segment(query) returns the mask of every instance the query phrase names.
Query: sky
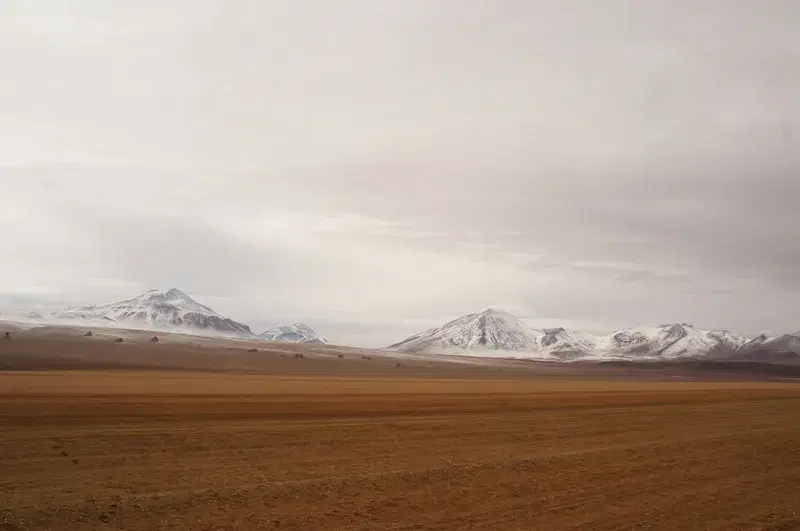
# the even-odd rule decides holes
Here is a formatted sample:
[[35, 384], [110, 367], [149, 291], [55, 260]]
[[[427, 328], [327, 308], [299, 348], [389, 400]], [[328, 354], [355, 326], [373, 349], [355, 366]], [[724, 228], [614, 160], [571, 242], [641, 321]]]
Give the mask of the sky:
[[383, 346], [450, 319], [491, 306], [508, 310], [535, 326], [567, 326], [596, 332], [645, 324], [684, 322], [748, 334], [793, 332], [800, 328], [800, 9], [795, 0], [603, 0], [386, 0], [211, 1], [6, 0], [0, 4], [0, 226], [4, 251], [0, 263], [0, 312], [40, 311], [127, 298], [152, 288], [180, 288], [221, 313], [260, 329], [301, 319], [338, 344]]

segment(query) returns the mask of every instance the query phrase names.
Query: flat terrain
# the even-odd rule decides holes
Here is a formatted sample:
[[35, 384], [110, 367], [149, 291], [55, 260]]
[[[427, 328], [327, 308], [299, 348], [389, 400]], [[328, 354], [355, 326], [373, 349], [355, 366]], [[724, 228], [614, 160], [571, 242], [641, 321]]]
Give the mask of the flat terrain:
[[684, 529], [800, 529], [800, 387], [797, 383], [728, 381], [711, 382], [559, 379], [521, 372], [442, 375], [402, 375], [388, 362], [382, 374], [326, 376], [164, 371], [0, 371], [0, 529], [126, 529], [439, 530]]

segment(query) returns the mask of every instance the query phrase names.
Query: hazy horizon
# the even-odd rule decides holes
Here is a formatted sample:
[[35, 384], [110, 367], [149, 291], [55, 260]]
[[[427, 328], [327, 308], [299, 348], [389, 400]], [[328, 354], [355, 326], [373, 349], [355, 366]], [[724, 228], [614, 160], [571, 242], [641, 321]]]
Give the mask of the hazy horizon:
[[178, 287], [218, 312], [257, 329], [303, 320], [334, 341], [378, 347], [485, 307], [500, 307], [526, 320], [594, 331], [677, 321], [750, 335], [797, 332], [800, 285], [800, 224], [795, 205], [800, 189], [800, 6], [789, 0], [757, 5], [744, 0], [657, 0], [460, 2], [274, 1], [74, 2], [12, 0], [0, 8], [0, 54], [8, 81], [0, 86], [0, 192], [4, 255], [0, 263], [0, 311], [46, 311], [131, 297], [153, 288]]

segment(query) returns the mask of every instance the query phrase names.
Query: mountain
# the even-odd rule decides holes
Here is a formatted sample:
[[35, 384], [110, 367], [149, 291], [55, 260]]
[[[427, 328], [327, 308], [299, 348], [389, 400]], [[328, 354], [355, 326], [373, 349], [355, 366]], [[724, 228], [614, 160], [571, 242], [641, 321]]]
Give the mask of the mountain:
[[614, 357], [643, 357], [674, 358], [706, 355], [714, 350], [736, 350], [746, 343], [746, 338], [731, 333], [725, 330], [704, 330], [685, 323], [677, 323], [650, 327], [627, 328], [599, 338], [596, 343], [597, 354]]
[[800, 363], [800, 331], [792, 334], [787, 334], [774, 338], [769, 338], [765, 335], [761, 335], [751, 340], [734, 352], [728, 354], [727, 358], [730, 359], [744, 361], [755, 361], [781, 363]]
[[258, 336], [269, 341], [274, 341], [311, 344], [327, 344], [327, 340], [318, 336], [314, 329], [302, 323], [296, 323], [292, 325], [280, 326], [266, 331]]
[[800, 352], [800, 332], [790, 334], [786, 334], [772, 339], [765, 340], [759, 344], [756, 342], [751, 342], [746, 346], [750, 349], [766, 349], [774, 351], [787, 352]]
[[151, 290], [137, 297], [104, 305], [91, 305], [54, 313], [54, 317], [62, 319], [100, 320], [102, 321], [143, 325], [149, 328], [178, 327], [241, 335], [251, 335], [250, 327], [218, 314], [208, 307], [197, 302], [179, 289], [171, 289], [167, 291]]
[[530, 357], [539, 357], [559, 359], [568, 359], [584, 357], [594, 349], [591, 337], [562, 328], [538, 329], [531, 328], [515, 316], [499, 309], [489, 308], [481, 312], [470, 314], [454, 320], [438, 328], [433, 328], [390, 346], [388, 348], [407, 352], [438, 351], [461, 353], [472, 351], [494, 351], [518, 353], [525, 353]]
[[538, 352], [537, 335], [521, 321], [509, 313], [496, 309], [490, 308], [481, 312], [466, 315], [447, 323], [442, 327], [430, 329], [387, 347], [391, 349], [412, 352], [439, 350], [498, 350], [516, 352]]
[[724, 330], [705, 330], [683, 323], [625, 329], [600, 337], [562, 328], [534, 329], [509, 313], [490, 308], [479, 313], [470, 314], [450, 322], [439, 328], [433, 328], [387, 347], [395, 350], [411, 352], [486, 353], [496, 356], [498, 352], [525, 353], [525, 357], [565, 361], [579, 359], [640, 358], [674, 358], [704, 356], [710, 353], [735, 352], [745, 344], [746, 339]]

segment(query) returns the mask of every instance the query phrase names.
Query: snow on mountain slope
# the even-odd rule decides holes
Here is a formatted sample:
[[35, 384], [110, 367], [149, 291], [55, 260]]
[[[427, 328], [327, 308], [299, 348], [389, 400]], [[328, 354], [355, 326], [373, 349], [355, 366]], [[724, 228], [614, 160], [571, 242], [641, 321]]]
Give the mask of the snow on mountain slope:
[[552, 358], [566, 360], [584, 358], [594, 353], [595, 349], [595, 338], [591, 335], [559, 327], [540, 330], [533, 329], [537, 337], [537, 342], [540, 354], [545, 354]]
[[725, 330], [704, 330], [685, 323], [676, 323], [650, 327], [641, 327], [619, 330], [597, 340], [596, 349], [598, 354], [613, 357], [646, 357], [673, 358], [699, 356], [707, 354], [718, 347], [734, 350], [745, 344], [747, 339]]
[[705, 330], [683, 323], [650, 327], [641, 327], [619, 330], [607, 336], [596, 337], [592, 335], [562, 328], [550, 328], [541, 330], [529, 327], [516, 317], [500, 310], [488, 309], [482, 312], [465, 316], [450, 322], [439, 328], [434, 328], [413, 336], [387, 348], [409, 352], [440, 352], [460, 354], [499, 356], [502, 352], [513, 353], [515, 357], [523, 357], [566, 361], [579, 359], [640, 358], [673, 358], [702, 356], [714, 351], [734, 351], [745, 345], [745, 338], [723, 330]]
[[777, 352], [793, 352], [800, 353], [800, 332], [790, 334], [786, 334], [773, 338], [768, 338], [762, 335], [746, 343], [741, 349], [742, 351], [753, 350], [767, 350]]
[[762, 334], [748, 341], [740, 347], [740, 350], [751, 350], [760, 347], [765, 344], [769, 342], [774, 340], [776, 338], [771, 338], [765, 335], [766, 334]]
[[481, 312], [466, 315], [450, 322], [441, 327], [429, 329], [390, 346], [387, 348], [411, 352], [440, 350], [445, 351], [472, 350], [495, 350], [536, 353], [539, 349], [536, 333], [511, 314], [497, 309], [490, 308]]
[[299, 343], [328, 344], [327, 340], [317, 335], [314, 329], [302, 323], [296, 323], [292, 325], [281, 326], [268, 330], [258, 336], [269, 341], [275, 341]]
[[800, 363], [800, 332], [789, 334], [785, 334], [774, 338], [770, 338], [763, 334], [749, 341], [737, 350], [732, 352], [725, 352], [725, 358], [737, 360], [782, 363]]
[[99, 320], [108, 322], [131, 323], [153, 328], [164, 327], [179, 327], [234, 334], [252, 335], [249, 327], [218, 314], [208, 307], [197, 302], [179, 289], [171, 289], [167, 291], [151, 290], [137, 297], [104, 305], [93, 305], [71, 309], [54, 313], [53, 316], [59, 319]]
[[515, 316], [501, 310], [490, 308], [481, 312], [467, 315], [452, 321], [439, 328], [434, 328], [413, 336], [387, 348], [408, 352], [437, 351], [463, 354], [488, 355], [496, 356], [503, 352], [515, 353], [513, 357], [523, 357], [553, 359], [571, 359], [584, 357], [593, 351], [593, 337], [563, 328], [537, 329], [531, 328]]

